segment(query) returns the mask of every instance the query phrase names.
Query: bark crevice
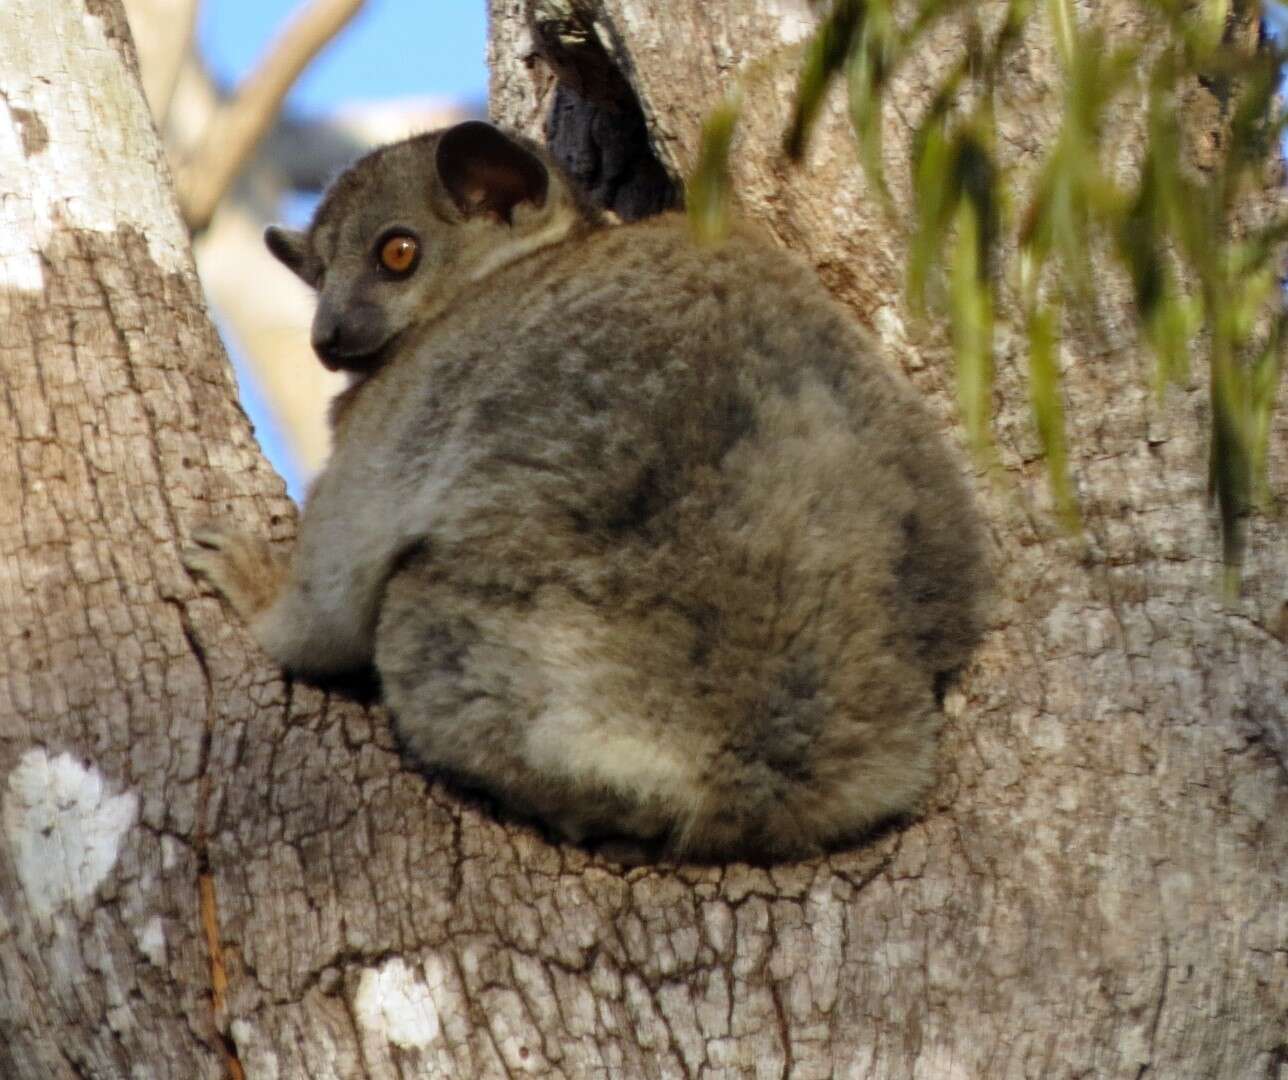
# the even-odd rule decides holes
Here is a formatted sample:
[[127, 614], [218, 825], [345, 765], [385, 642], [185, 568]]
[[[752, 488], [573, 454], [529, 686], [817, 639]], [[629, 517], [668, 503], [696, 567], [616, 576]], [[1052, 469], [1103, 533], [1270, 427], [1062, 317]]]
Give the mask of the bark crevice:
[[596, 23], [594, 12], [586, 5], [564, 0], [529, 0], [528, 15], [535, 50], [549, 67], [556, 81], [553, 101], [545, 123], [546, 144], [553, 155], [597, 206], [629, 222], [679, 206], [683, 199], [680, 181], [670, 176], [654, 152], [642, 106], [617, 57], [605, 45], [606, 30]]

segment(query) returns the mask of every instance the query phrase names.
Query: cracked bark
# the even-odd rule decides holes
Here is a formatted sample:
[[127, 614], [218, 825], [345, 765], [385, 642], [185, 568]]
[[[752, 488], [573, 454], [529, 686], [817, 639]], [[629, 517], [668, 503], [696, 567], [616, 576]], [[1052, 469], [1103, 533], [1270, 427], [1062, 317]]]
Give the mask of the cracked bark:
[[[1288, 569], [1280, 521], [1254, 520], [1243, 600], [1228, 608], [1217, 599], [1218, 537], [1204, 498], [1204, 396], [1201, 383], [1154, 402], [1117, 279], [1105, 270], [1098, 326], [1071, 329], [1064, 344], [1073, 457], [1090, 536], [1083, 552], [1051, 531], [1014, 337], [1003, 330], [996, 401], [1007, 486], [984, 492], [1000, 579], [993, 634], [949, 702], [942, 781], [922, 820], [828, 859], [774, 868], [653, 866], [625, 873], [513, 824], [403, 768], [379, 708], [281, 678], [215, 601], [198, 593], [175, 557], [188, 526], [213, 512], [285, 538], [294, 527], [290, 504], [256, 448], [203, 308], [114, 3], [99, 0], [60, 31], [45, 23], [50, 7], [21, 2], [0, 12], [5, 41], [59, 34], [67, 72], [21, 70], [18, 50], [0, 57], [0, 157], [8, 184], [41, 184], [47, 221], [20, 199], [0, 200], [0, 439], [12, 461], [0, 485], [0, 1076], [314, 1077], [473, 1076], [1282, 1077], [1288, 997], [1285, 601]], [[802, 171], [783, 169], [773, 153], [790, 96], [790, 64], [749, 97], [736, 177], [744, 210], [808, 256], [950, 425], [952, 368], [938, 329], [916, 329], [900, 300], [902, 243], [865, 194], [836, 101]], [[674, 175], [692, 162], [701, 118], [741, 66], [808, 27], [808, 4], [582, 3], [639, 106], [659, 168]], [[556, 89], [516, 0], [493, 2], [493, 107], [497, 116], [540, 135]], [[1019, 52], [998, 103], [1016, 183], [1054, 126], [1051, 44], [1036, 31]], [[900, 157], [934, 70], [951, 64], [956, 38], [948, 25], [920, 69], [903, 75], [886, 128], [897, 205], [908, 204]], [[1288, 498], [1288, 428], [1281, 408], [1270, 451], [1277, 508]], [[1140, 118], [1126, 106], [1113, 125], [1128, 161]], [[1132, 7], [1101, 4], [1122, 35], [1133, 31]], [[1209, 123], [1212, 109], [1195, 90], [1190, 129]], [[95, 218], [94, 193], [122, 179]], [[1247, 212], [1265, 212], [1278, 196], [1252, 196]], [[560, 122], [601, 124], [589, 107]], [[142, 229], [136, 206], [157, 207]]]

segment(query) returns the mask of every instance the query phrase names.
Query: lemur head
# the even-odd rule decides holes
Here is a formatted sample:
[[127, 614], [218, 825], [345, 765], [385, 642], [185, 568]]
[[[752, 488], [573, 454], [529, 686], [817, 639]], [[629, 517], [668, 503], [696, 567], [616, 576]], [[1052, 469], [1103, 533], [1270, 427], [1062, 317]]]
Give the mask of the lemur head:
[[353, 164], [328, 190], [305, 233], [271, 225], [264, 236], [270, 252], [319, 293], [311, 334], [313, 347], [326, 367], [365, 374], [380, 366], [403, 330], [439, 315], [463, 289], [504, 266], [589, 226], [593, 219], [559, 171], [536, 147], [480, 121], [472, 121], [380, 148]]

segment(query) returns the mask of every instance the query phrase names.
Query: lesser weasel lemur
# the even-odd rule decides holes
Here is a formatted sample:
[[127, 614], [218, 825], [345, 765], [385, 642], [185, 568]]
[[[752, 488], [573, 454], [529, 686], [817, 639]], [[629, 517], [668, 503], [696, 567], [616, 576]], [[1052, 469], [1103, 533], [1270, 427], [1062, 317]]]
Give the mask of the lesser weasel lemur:
[[273, 657], [291, 671], [324, 676], [373, 664], [404, 744], [419, 761], [460, 777], [572, 838], [604, 835], [651, 842], [677, 856], [777, 859], [818, 852], [914, 805], [933, 777], [940, 679], [962, 665], [981, 634], [981, 529], [955, 465], [920, 404], [803, 264], [743, 231], [715, 249], [698, 248], [677, 215], [607, 228], [535, 145], [475, 121], [385, 147], [362, 159], [331, 186], [306, 233], [270, 228], [269, 249], [319, 293], [312, 343], [324, 364], [353, 373], [333, 412], [335, 452], [309, 494], [293, 552], [280, 561], [265, 542], [212, 527], [198, 530], [185, 560], [220, 590]]

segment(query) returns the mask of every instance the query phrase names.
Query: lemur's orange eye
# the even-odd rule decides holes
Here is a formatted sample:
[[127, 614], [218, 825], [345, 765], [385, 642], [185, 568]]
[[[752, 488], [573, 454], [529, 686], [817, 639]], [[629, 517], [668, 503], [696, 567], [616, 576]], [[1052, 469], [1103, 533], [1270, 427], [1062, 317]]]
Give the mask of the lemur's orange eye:
[[379, 260], [384, 269], [396, 275], [407, 275], [415, 266], [418, 259], [419, 250], [417, 240], [408, 234], [400, 233], [389, 237], [381, 243], [379, 250]]

